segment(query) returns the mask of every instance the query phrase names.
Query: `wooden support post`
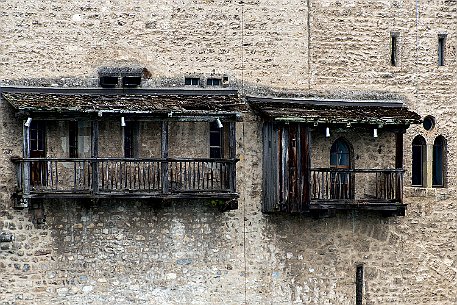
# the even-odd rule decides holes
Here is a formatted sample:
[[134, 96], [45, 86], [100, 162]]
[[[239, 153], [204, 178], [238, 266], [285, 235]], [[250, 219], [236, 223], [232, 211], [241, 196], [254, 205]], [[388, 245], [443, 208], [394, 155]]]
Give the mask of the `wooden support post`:
[[[18, 207], [27, 207], [29, 203], [31, 183], [31, 163], [32, 162], [28, 161], [23, 163], [23, 170], [21, 171], [22, 177], [22, 185], [23, 197]], [[26, 126], [26, 124], [23, 124], [23, 158], [30, 158], [30, 126]]]
[[301, 200], [302, 204], [300, 208], [300, 212], [304, 212], [307, 209], [311, 199], [311, 193], [310, 189], [311, 181], [311, 152], [312, 148], [311, 139], [311, 131], [309, 126], [304, 126], [306, 127], [302, 127], [300, 136], [301, 138], [301, 161], [303, 180], [303, 185], [302, 196], [303, 196]]
[[[229, 122], [229, 159], [233, 160], [237, 159], [236, 158], [236, 122]], [[230, 169], [230, 176], [229, 183], [230, 191], [232, 192], [236, 192], [236, 164], [234, 160], [231, 164]]]
[[96, 160], [93, 160], [91, 165], [92, 169], [92, 193], [96, 195], [99, 191], [98, 176], [98, 162], [96, 159], [98, 158], [99, 140], [99, 124], [98, 120], [93, 120], [92, 123], [92, 128], [91, 141], [92, 139], [91, 148], [91, 157], [95, 159]]
[[[400, 130], [395, 132], [396, 140], [396, 148], [395, 165], [396, 169], [403, 169], [404, 165], [403, 162], [403, 135], [405, 131], [404, 130]], [[398, 202], [402, 203], [403, 201], [403, 173], [396, 172], [396, 198]]]
[[162, 173], [162, 192], [165, 194], [169, 193], [168, 164], [167, 160], [168, 158], [168, 141], [169, 125], [168, 121], [162, 121], [161, 138], [161, 156], [164, 160], [162, 163], [161, 167]]

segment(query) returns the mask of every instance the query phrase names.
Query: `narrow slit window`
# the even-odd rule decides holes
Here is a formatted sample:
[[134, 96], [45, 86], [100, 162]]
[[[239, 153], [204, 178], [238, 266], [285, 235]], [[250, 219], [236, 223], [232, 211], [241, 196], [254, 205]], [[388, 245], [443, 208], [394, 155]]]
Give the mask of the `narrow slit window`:
[[221, 129], [216, 122], [211, 122], [210, 125], [210, 136], [209, 140], [210, 144], [210, 158], [222, 158], [223, 156], [223, 126]]
[[445, 64], [445, 51], [446, 35], [442, 34], [441, 33], [438, 37], [438, 65], [440, 66], [444, 66]]
[[72, 158], [78, 158], [78, 122], [76, 121], [70, 121], [69, 124], [69, 157]]
[[358, 265], [356, 269], [356, 305], [362, 305], [363, 303], [363, 276], [364, 271], [363, 269], [363, 265]]
[[391, 66], [397, 66], [398, 64], [398, 34], [396, 33], [392, 33], [391, 36], [391, 54], [390, 58]]

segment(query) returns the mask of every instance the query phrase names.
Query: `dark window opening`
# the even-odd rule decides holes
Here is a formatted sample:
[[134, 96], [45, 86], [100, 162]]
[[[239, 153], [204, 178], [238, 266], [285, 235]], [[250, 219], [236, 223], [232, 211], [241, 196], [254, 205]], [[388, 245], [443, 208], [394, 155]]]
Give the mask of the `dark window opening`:
[[219, 128], [218, 124], [215, 122], [211, 122], [210, 125], [210, 136], [209, 140], [210, 144], [210, 158], [223, 158], [223, 128]]
[[356, 305], [362, 305], [363, 303], [363, 278], [364, 274], [363, 265], [358, 265], [356, 269]]
[[398, 34], [394, 33], [392, 33], [391, 36], [391, 57], [390, 55], [391, 66], [397, 66], [398, 64]]
[[221, 79], [217, 78], [208, 78], [207, 81], [207, 86], [220, 86], [221, 84]]
[[[350, 172], [345, 171], [337, 172], [332, 172], [331, 177], [331, 199], [346, 199], [353, 198], [352, 181], [351, 183], [352, 178]], [[351, 152], [349, 144], [345, 140], [340, 138], [336, 140], [333, 144], [331, 148], [330, 155], [330, 167], [336, 169], [346, 170], [350, 169], [351, 165]]]
[[123, 126], [124, 132], [124, 157], [127, 158], [134, 158], [136, 154], [136, 144], [135, 146], [136, 140], [136, 130], [135, 126], [137, 126], [132, 122], [128, 122], [124, 128]]
[[[29, 133], [30, 141], [30, 158], [46, 158], [46, 132], [45, 134], [46, 127], [45, 123], [41, 121], [32, 121], [30, 127]], [[47, 181], [47, 172], [46, 174], [47, 167], [45, 162], [41, 161], [33, 161], [30, 165], [30, 179], [32, 185], [46, 185]]]
[[444, 185], [444, 168], [445, 146], [445, 141], [444, 137], [440, 136], [439, 136], [435, 139], [433, 149], [433, 170], [432, 168], [433, 175], [432, 179], [433, 179], [432, 183], [434, 187], [443, 187]]
[[185, 85], [196, 86], [200, 85], [200, 78], [185, 78]]
[[45, 157], [45, 126], [44, 122], [40, 121], [32, 121], [31, 125], [30, 126], [30, 157]]
[[440, 66], [444, 66], [445, 64], [445, 49], [446, 35], [439, 35], [438, 38], [438, 65]]
[[124, 87], [136, 87], [140, 86], [141, 82], [141, 77], [139, 76], [124, 76], [122, 79], [122, 83]]
[[69, 157], [72, 158], [78, 158], [78, 122], [76, 121], [70, 121], [69, 124]]
[[99, 80], [100, 82], [100, 86], [106, 88], [113, 88], [117, 86], [118, 84], [118, 77], [116, 76], [100, 76]]
[[423, 126], [425, 130], [429, 131], [433, 129], [435, 125], [435, 121], [434, 117], [430, 116], [426, 116], [428, 117], [425, 117], [423, 122]]
[[425, 139], [421, 136], [416, 136], [412, 143], [412, 186], [424, 186], [424, 168], [425, 156], [426, 144]]
[[350, 152], [349, 145], [343, 139], [339, 139], [334, 142], [334, 143], [331, 148], [330, 157], [330, 164], [332, 168], [336, 168], [349, 169], [350, 167]]

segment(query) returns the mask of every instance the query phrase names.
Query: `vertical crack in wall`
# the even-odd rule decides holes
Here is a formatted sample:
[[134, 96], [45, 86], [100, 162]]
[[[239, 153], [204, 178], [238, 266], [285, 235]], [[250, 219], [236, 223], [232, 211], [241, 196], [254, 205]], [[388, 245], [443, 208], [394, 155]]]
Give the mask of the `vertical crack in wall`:
[[307, 46], [308, 56], [307, 60], [308, 70], [308, 89], [310, 92], [311, 88], [311, 48], [310, 46], [311, 42], [310, 15], [311, 15], [310, 10], [311, 6], [310, 1], [312, 0], [308, 0], [307, 3], [307, 37]]
[[242, 0], [240, 1], [241, 7], [241, 94], [243, 97], [245, 93], [244, 90], [244, 73], [245, 65], [244, 52], [245, 48], [244, 43], [244, 1]]

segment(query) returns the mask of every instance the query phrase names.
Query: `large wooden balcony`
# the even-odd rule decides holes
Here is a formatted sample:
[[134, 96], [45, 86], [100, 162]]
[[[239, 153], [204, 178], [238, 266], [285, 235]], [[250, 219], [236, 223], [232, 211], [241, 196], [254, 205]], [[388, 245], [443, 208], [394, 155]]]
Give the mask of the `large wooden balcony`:
[[310, 209], [348, 209], [355, 206], [360, 209], [390, 211], [395, 212], [400, 210], [404, 212], [404, 205], [402, 200], [403, 180], [404, 169], [346, 169], [324, 168], [311, 168], [310, 195]]
[[150, 158], [146, 159], [120, 158], [20, 158], [12, 160], [16, 163], [17, 175], [17, 195], [26, 198], [157, 198], [203, 198], [232, 199], [238, 196], [235, 189], [235, 175], [236, 159], [168, 158]]

